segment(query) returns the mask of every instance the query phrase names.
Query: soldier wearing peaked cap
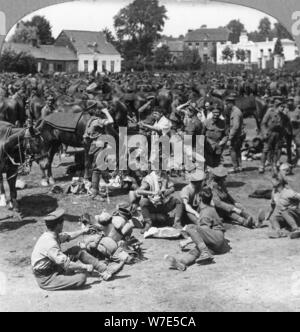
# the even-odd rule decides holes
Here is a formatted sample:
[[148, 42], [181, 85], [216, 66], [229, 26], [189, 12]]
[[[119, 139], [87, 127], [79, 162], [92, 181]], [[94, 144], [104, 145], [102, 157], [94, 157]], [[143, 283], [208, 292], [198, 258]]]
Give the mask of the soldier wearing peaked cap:
[[227, 189], [225, 181], [228, 174], [227, 170], [222, 166], [215, 168], [210, 170], [211, 174], [209, 182], [209, 186], [212, 190], [213, 194], [213, 201], [217, 211], [220, 217], [221, 217], [226, 221], [249, 228], [253, 228], [253, 218], [246, 212], [243, 209], [230, 194]]
[[201, 170], [196, 170], [191, 173], [188, 177], [190, 182], [190, 184], [183, 188], [180, 194], [180, 198], [181, 204], [176, 211], [176, 218], [175, 216], [176, 221], [175, 226], [179, 228], [187, 224], [196, 224], [199, 220], [199, 208], [201, 200], [201, 192], [206, 179], [206, 174]]
[[244, 125], [243, 120], [243, 114], [239, 108], [235, 104], [236, 98], [234, 95], [230, 95], [226, 100], [227, 109], [229, 112], [230, 118], [229, 140], [230, 146], [231, 156], [233, 167], [232, 173], [242, 172], [242, 156], [241, 151], [244, 138], [244, 133], [243, 129]]
[[105, 280], [111, 278], [112, 274], [107, 273], [109, 269], [106, 264], [102, 263], [86, 252], [78, 247], [73, 247], [64, 253], [61, 248], [62, 243], [69, 242], [83, 235], [89, 234], [93, 228], [87, 226], [82, 230], [71, 233], [63, 233], [65, 211], [60, 209], [48, 215], [44, 220], [46, 224], [47, 230], [40, 238], [35, 245], [31, 258], [31, 262], [33, 273], [40, 288], [51, 291], [77, 289], [85, 285], [87, 278], [87, 273], [91, 273], [95, 271], [102, 275]]
[[[189, 266], [197, 262], [201, 264], [207, 264], [213, 262], [213, 257], [211, 253], [218, 254], [226, 254], [230, 249], [224, 237], [225, 229], [221, 220], [212, 204], [212, 199], [213, 195], [211, 189], [205, 186], [202, 191], [202, 197], [199, 209], [199, 218], [196, 224], [188, 225], [183, 229], [191, 238], [196, 247], [178, 259], [172, 256], [167, 255], [165, 258], [169, 263], [171, 268], [174, 268], [178, 270], [183, 271]], [[182, 241], [181, 246], [184, 249], [186, 241]]]
[[209, 167], [218, 167], [221, 163], [221, 158], [228, 139], [225, 119], [221, 119], [221, 112], [219, 108], [215, 107], [212, 113], [212, 118], [207, 120], [204, 125], [203, 133], [205, 136], [205, 156], [206, 162]]
[[[290, 128], [290, 121], [287, 116], [284, 112], [285, 108], [282, 97], [280, 96], [274, 96], [274, 107], [269, 108], [263, 119], [261, 126], [262, 128], [262, 134], [264, 142], [264, 147], [261, 162], [260, 172], [262, 175], [265, 171], [265, 165], [268, 158], [272, 166], [274, 174], [277, 174], [277, 166], [281, 157], [281, 153], [283, 142], [287, 135], [287, 129]], [[288, 134], [291, 135], [291, 133]]]

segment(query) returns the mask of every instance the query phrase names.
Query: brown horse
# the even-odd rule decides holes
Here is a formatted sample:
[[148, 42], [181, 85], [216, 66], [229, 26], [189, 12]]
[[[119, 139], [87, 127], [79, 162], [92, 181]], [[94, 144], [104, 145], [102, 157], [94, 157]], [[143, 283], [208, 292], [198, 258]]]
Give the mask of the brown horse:
[[17, 126], [18, 127], [23, 127], [25, 123], [26, 120], [26, 116], [24, 103], [21, 97], [15, 98], [10, 98], [0, 97], [0, 121], [3, 121], [11, 123]]

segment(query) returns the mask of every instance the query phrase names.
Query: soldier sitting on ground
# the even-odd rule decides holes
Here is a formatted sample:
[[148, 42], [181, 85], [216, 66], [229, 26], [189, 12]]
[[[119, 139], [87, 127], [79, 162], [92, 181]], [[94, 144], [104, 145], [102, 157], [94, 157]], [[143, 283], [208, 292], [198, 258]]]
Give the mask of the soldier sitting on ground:
[[47, 230], [39, 239], [34, 248], [31, 259], [32, 267], [33, 272], [39, 286], [44, 290], [52, 291], [76, 289], [84, 286], [87, 279], [87, 273], [97, 272], [102, 279], [108, 280], [121, 269], [124, 264], [113, 264], [108, 266], [92, 256], [77, 246], [73, 247], [64, 253], [61, 248], [61, 244], [69, 242], [83, 235], [89, 234], [93, 228], [87, 227], [80, 231], [72, 233], [63, 233], [64, 219], [64, 210], [57, 210], [46, 217], [45, 219]]
[[224, 221], [232, 223], [249, 228], [254, 228], [254, 222], [253, 217], [246, 212], [244, 210], [229, 193], [226, 186], [226, 179], [228, 174], [226, 169], [222, 166], [210, 170], [211, 174], [209, 182], [209, 186], [212, 190], [213, 194], [213, 201], [217, 211], [220, 217], [224, 219]]
[[[279, 178], [273, 181], [273, 190], [272, 195], [271, 208], [265, 219], [265, 223], [270, 220], [272, 231], [269, 237], [272, 238], [276, 238], [287, 237], [287, 233], [282, 230], [286, 229], [291, 232], [289, 238], [294, 239], [300, 238], [300, 230], [299, 226], [300, 220], [300, 210], [299, 206], [300, 200], [300, 194], [296, 192], [287, 185], [286, 181], [282, 178]], [[271, 219], [272, 215], [274, 217]]]
[[[170, 180], [168, 175], [163, 171], [154, 171], [143, 179], [141, 186], [137, 191], [130, 193], [130, 200], [131, 204], [138, 205], [140, 206], [144, 220], [145, 226], [143, 233], [147, 232], [154, 224], [161, 227], [169, 226], [170, 222], [169, 213], [181, 206], [181, 201], [174, 197], [175, 188], [173, 183]], [[180, 220], [175, 220], [176, 225]]]
[[170, 264], [170, 268], [179, 270], [180, 271], [185, 271], [188, 265], [189, 267], [196, 262], [202, 264], [210, 263], [213, 262], [213, 257], [211, 253], [220, 255], [227, 253], [230, 249], [224, 235], [225, 233], [225, 229], [220, 218], [217, 213], [214, 207], [211, 205], [213, 196], [211, 188], [205, 187], [202, 192], [202, 201], [200, 205], [200, 209], [198, 223], [197, 225], [187, 225], [184, 230], [191, 238], [196, 246], [195, 248], [188, 253], [183, 255], [180, 259], [176, 259], [175, 257], [167, 255], [164, 259]]

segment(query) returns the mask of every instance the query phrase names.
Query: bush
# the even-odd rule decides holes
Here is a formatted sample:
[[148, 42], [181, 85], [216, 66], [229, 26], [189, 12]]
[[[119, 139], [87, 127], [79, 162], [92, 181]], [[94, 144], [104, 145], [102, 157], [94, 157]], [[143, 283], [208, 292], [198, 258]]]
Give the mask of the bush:
[[283, 69], [289, 72], [296, 73], [296, 72], [300, 72], [300, 57], [294, 60], [295, 61], [286, 62], [286, 63]]
[[22, 52], [21, 53], [17, 53], [11, 50], [5, 50], [2, 54], [0, 58], [0, 71], [5, 72], [14, 72], [22, 74], [26, 74], [35, 73], [37, 72], [37, 66], [36, 59], [30, 55], [26, 53]]

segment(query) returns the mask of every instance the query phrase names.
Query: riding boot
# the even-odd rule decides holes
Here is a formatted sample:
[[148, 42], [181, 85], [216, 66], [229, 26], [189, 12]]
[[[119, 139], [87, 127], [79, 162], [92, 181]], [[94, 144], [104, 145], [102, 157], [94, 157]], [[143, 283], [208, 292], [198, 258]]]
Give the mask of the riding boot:
[[261, 165], [259, 169], [259, 173], [263, 174], [264, 172], [265, 174], [265, 169], [267, 158], [267, 153], [263, 152], [262, 155], [261, 161]]
[[92, 196], [93, 200], [95, 198], [99, 195], [99, 189], [101, 174], [101, 172], [97, 170], [93, 170], [92, 177]]
[[206, 245], [204, 241], [201, 236], [201, 235], [197, 229], [197, 226], [193, 226], [195, 225], [187, 227], [187, 228], [186, 232], [189, 234], [193, 241], [196, 245], [196, 249], [199, 250], [200, 255], [197, 259], [197, 263], [202, 263], [211, 262], [213, 259], [213, 257]]

